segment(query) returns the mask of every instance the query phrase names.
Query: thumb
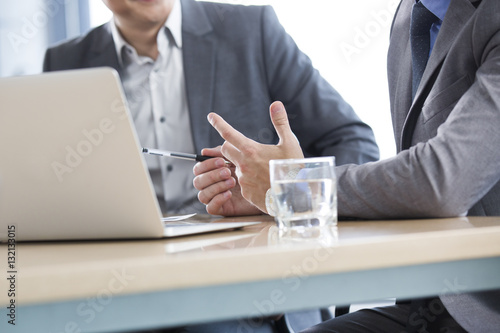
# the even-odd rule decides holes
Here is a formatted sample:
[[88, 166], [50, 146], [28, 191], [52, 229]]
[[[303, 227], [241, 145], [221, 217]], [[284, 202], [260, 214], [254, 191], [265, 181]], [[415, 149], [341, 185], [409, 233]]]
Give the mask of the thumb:
[[270, 109], [270, 114], [271, 120], [275, 128], [281, 142], [285, 142], [293, 138], [295, 141], [295, 136], [292, 131], [289, 124], [288, 119], [287, 113], [284, 106], [282, 102], [276, 101], [271, 104]]

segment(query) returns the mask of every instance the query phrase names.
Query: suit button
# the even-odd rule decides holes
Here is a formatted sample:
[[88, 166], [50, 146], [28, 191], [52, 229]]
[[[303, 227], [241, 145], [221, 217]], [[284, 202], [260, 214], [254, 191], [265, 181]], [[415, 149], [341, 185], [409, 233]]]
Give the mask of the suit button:
[[171, 165], [167, 165], [166, 170], [168, 171], [166, 172], [171, 172], [173, 170], [173, 166]]
[[163, 123], [167, 120], [166, 119], [165, 117], [161, 117], [160, 120], [161, 123]]

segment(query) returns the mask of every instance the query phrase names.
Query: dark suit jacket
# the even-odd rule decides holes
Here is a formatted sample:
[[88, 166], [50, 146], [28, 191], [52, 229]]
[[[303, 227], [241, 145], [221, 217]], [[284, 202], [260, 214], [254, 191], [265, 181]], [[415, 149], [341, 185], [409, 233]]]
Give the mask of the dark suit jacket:
[[[334, 155], [338, 164], [367, 162], [378, 158], [378, 151], [371, 129], [358, 118], [351, 108], [331, 86], [319, 74], [312, 66], [308, 57], [302, 53], [280, 24], [272, 8], [267, 6], [239, 6], [182, 0], [182, 28], [184, 69], [189, 110], [196, 150], [221, 144], [222, 140], [206, 121], [206, 115], [210, 112], [216, 112], [248, 137], [263, 143], [277, 143], [277, 137], [269, 117], [268, 108], [273, 100], [282, 100], [288, 111], [292, 128], [301, 143], [305, 154], [309, 156]], [[49, 71], [102, 66], [110, 66], [121, 72], [110, 29], [107, 23], [91, 31], [85, 36], [77, 38], [47, 50], [44, 63], [44, 71]]]
[[[455, 216], [466, 213], [470, 215], [500, 215], [500, 0], [452, 0], [444, 20], [414, 100], [412, 102], [412, 62], [409, 32], [411, 12], [415, 0], [402, 0], [393, 22], [388, 59], [388, 71], [393, 127], [399, 153], [396, 157], [369, 165], [340, 167], [337, 171], [338, 179], [338, 206], [340, 215], [374, 218], [400, 217], [438, 217]], [[500, 328], [500, 291], [459, 295], [449, 295], [440, 297], [448, 310], [463, 327], [472, 332], [498, 332]]]

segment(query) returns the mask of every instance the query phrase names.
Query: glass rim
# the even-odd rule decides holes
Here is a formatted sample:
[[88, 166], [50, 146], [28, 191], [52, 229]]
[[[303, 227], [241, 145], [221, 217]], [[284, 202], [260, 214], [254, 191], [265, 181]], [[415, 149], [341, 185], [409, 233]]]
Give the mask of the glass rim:
[[332, 161], [334, 166], [335, 166], [335, 156], [322, 156], [320, 157], [309, 157], [293, 159], [273, 159], [269, 161], [269, 165], [273, 165], [292, 164], [303, 164], [308, 163], [323, 162]]

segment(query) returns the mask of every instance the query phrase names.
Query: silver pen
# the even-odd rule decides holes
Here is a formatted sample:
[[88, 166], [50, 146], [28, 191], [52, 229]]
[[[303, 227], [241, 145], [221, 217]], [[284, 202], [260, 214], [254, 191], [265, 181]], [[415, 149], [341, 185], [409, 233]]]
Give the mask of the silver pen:
[[[176, 152], [162, 150], [147, 148], [142, 148], [142, 153], [158, 156], [163, 156], [176, 158], [183, 159], [192, 160], [200, 162], [204, 161], [208, 159], [215, 158], [212, 156], [206, 156], [197, 154], [193, 154]], [[230, 162], [226, 160], [226, 164], [230, 164]]]

